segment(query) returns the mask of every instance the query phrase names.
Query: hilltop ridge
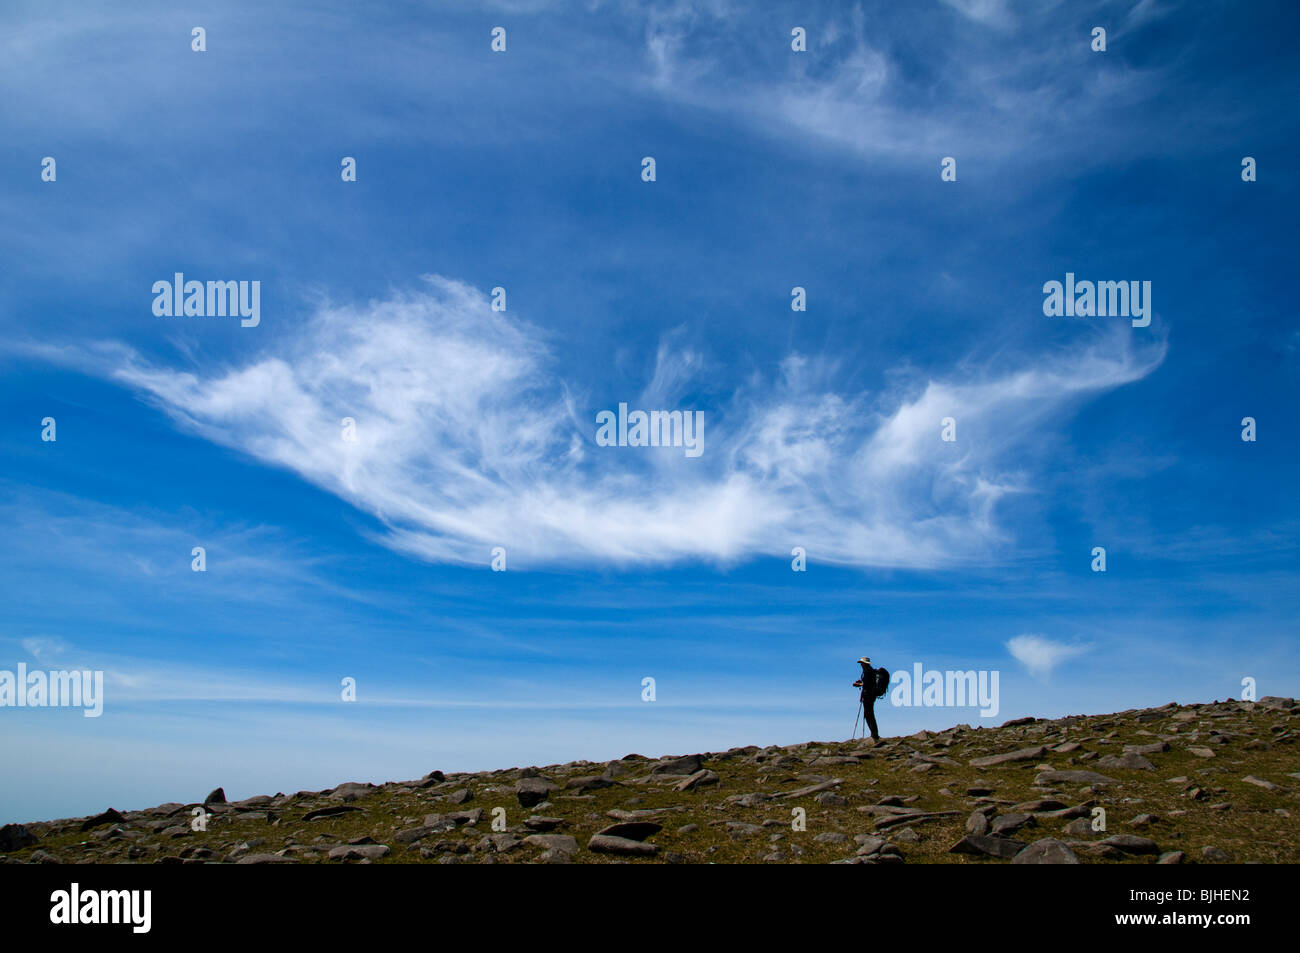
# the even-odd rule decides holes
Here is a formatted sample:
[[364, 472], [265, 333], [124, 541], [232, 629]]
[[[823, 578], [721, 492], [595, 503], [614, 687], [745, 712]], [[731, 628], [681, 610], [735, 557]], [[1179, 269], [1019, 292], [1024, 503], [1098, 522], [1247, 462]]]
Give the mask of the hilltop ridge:
[[375, 784], [348, 782], [327, 790], [263, 795], [228, 803], [220, 787], [200, 801], [45, 822], [6, 825], [0, 832], [0, 859], [12, 863], [608, 862], [817, 863], [1300, 863], [1296, 816], [1300, 809], [1300, 708], [1295, 699], [1270, 696], [1253, 703], [1233, 700], [1047, 719], [1020, 718], [994, 728], [962, 726], [903, 737], [746, 747], [652, 759], [635, 753], [610, 762], [583, 761], [471, 773], [431, 772], [419, 780]]

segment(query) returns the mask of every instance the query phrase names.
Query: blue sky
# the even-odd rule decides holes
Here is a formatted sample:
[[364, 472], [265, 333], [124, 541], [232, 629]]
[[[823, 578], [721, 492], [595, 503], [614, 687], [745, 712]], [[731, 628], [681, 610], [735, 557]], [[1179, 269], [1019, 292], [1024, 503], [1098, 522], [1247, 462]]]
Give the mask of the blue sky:
[[[1295, 694], [1298, 679], [1295, 259], [1296, 12], [1290, 3], [1025, 3], [955, 0], [935, 4], [507, 3], [274, 4], [5, 5], [0, 160], [0, 526], [0, 665], [105, 671], [105, 711], [0, 709], [0, 823], [197, 799], [219, 784], [233, 797], [463, 770], [847, 737], [858, 654], [889, 667], [1000, 671], [1000, 713], [982, 723], [1236, 696], [1249, 676], [1262, 694]], [[704, 452], [595, 445], [595, 414], [618, 407], [704, 411]], [[262, 320], [154, 316], [152, 285], [178, 271], [195, 280], [260, 280]], [[1042, 284], [1077, 277], [1152, 282], [1153, 320], [1045, 317]], [[977, 709], [877, 707], [885, 735], [982, 721]], [[356, 157], [357, 182], [340, 181], [341, 157]], [[207, 572], [191, 572], [191, 547], [206, 547]], [[940, 181], [942, 157], [957, 158], [957, 182]], [[1090, 571], [1092, 547], [1107, 548], [1107, 572]], [[806, 28], [808, 52], [790, 51], [792, 27]], [[1258, 181], [1241, 181], [1242, 156], [1257, 159]], [[808, 571], [791, 571], [792, 547], [807, 548]], [[1258, 440], [1240, 440], [1242, 417], [1257, 418]], [[490, 51], [494, 26], [507, 28], [507, 52]], [[507, 571], [490, 571], [492, 547], [507, 549]], [[340, 700], [341, 678], [356, 678], [357, 702]], [[41, 182], [42, 157], [57, 159], [57, 181]], [[1107, 28], [1107, 51], [1090, 49], [1092, 27]], [[207, 30], [207, 52], [191, 51], [192, 27]], [[791, 311], [792, 287], [807, 289], [807, 311]], [[657, 181], [641, 181], [642, 157], [656, 158]], [[939, 440], [945, 416], [957, 420], [957, 441]], [[345, 416], [357, 420], [357, 443], [340, 439]], [[506, 312], [488, 306], [495, 286], [507, 289]], [[57, 441], [40, 440], [45, 416], [57, 419]]]

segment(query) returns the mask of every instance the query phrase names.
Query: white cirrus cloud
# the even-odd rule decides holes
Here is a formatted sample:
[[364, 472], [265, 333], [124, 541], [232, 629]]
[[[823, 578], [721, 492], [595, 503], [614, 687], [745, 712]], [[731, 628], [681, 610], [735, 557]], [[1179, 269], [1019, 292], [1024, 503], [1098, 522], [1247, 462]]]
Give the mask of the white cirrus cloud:
[[[649, 382], [629, 383], [625, 394], [584, 395], [583, 385], [561, 377], [545, 333], [517, 317], [494, 313], [485, 294], [459, 281], [428, 275], [424, 288], [355, 307], [320, 306], [312, 320], [267, 344], [264, 352], [240, 366], [166, 368], [115, 342], [88, 348], [33, 345], [27, 351], [113, 379], [149, 399], [189, 432], [295, 474], [376, 518], [382, 543], [429, 561], [484, 565], [493, 546], [506, 546], [512, 568], [571, 564], [667, 564], [692, 560], [726, 564], [759, 555], [786, 556], [802, 545], [812, 561], [857, 566], [934, 568], [985, 559], [1010, 538], [994, 517], [999, 499], [1030, 488], [1044, 432], [1078, 399], [1142, 378], [1163, 360], [1163, 342], [1137, 349], [1131, 336], [1116, 332], [1072, 351], [1033, 356], [1022, 366], [998, 372], [963, 365], [945, 380], [888, 376], [894, 383], [877, 395], [836, 388], [837, 366], [827, 359], [790, 353], [770, 381], [751, 376], [704, 411], [704, 454], [692, 460], [679, 450], [597, 447], [593, 414], [638, 394], [661, 402], [645, 409], [683, 407], [693, 379], [715, 373], [705, 356], [661, 346]], [[941, 419], [957, 420], [958, 441], [940, 441]], [[343, 440], [341, 420], [356, 420], [356, 442]]]

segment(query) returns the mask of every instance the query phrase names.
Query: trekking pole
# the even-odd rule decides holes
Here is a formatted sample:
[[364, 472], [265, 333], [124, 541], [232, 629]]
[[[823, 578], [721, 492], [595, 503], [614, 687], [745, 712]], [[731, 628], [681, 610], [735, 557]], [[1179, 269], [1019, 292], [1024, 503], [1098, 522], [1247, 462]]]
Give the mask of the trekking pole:
[[855, 715], [855, 719], [852, 738], [856, 741], [857, 735], [857, 729], [858, 721], [862, 713], [862, 702], [860, 698], [859, 705], [857, 708], [857, 712]]

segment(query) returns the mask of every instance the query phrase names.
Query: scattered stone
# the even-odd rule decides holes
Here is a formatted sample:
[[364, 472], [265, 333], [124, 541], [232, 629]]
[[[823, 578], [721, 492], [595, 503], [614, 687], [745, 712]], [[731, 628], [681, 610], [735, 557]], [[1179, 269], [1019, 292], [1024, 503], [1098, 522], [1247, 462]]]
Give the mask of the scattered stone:
[[678, 791], [694, 790], [698, 788], [719, 783], [720, 777], [717, 773], [709, 769], [700, 769], [675, 785], [674, 789]]
[[1125, 745], [1122, 751], [1126, 754], [1136, 754], [1141, 756], [1145, 756], [1167, 752], [1170, 750], [1169, 744], [1163, 741], [1153, 743], [1140, 745]]
[[123, 822], [125, 819], [123, 815], [115, 809], [111, 807], [102, 813], [86, 819], [80, 826], [80, 831], [85, 832], [106, 824]]
[[989, 856], [1004, 859], [1012, 858], [1027, 846], [1025, 843], [1010, 839], [983, 835], [967, 834], [950, 849], [949, 853], [964, 853], [979, 856]]
[[1202, 848], [1202, 857], [1204, 861], [1211, 863], [1232, 863], [1232, 856], [1226, 851], [1216, 846], [1209, 845]]
[[578, 842], [573, 836], [553, 834], [533, 834], [524, 838], [522, 842], [548, 850], [557, 850], [572, 854], [578, 851]]
[[598, 833], [589, 838], [588, 849], [596, 853], [604, 853], [633, 856], [648, 856], [656, 854], [659, 849], [657, 845], [628, 838]]
[[242, 865], [255, 865], [285, 863], [297, 863], [296, 859], [290, 856], [282, 856], [278, 854], [264, 853], [251, 853], [240, 856], [234, 863]]
[[1081, 862], [1072, 850], [1063, 842], [1054, 838], [1043, 838], [1030, 844], [1014, 856], [1011, 862], [1015, 864], [1080, 864]]
[[599, 835], [637, 841], [643, 841], [662, 830], [662, 825], [650, 822], [623, 822], [608, 826], [597, 832]]
[[1037, 826], [1033, 814], [1021, 813], [1010, 813], [994, 817], [991, 822], [991, 834], [1002, 836], [1014, 833], [1024, 827]]
[[1260, 787], [1271, 792], [1282, 790], [1280, 786], [1267, 780], [1256, 777], [1252, 775], [1247, 775], [1242, 780], [1247, 783]]
[[972, 766], [980, 768], [1002, 764], [1029, 761], [1036, 761], [1046, 757], [1047, 749], [1042, 745], [1015, 751], [973, 759], [968, 763]]
[[1035, 778], [1034, 785], [1039, 786], [1055, 784], [1110, 784], [1119, 783], [1114, 779], [1095, 772], [1084, 770], [1049, 770], [1039, 773]]
[[1185, 858], [1184, 852], [1180, 851], [1168, 851], [1161, 854], [1156, 864], [1180, 864], [1184, 862]]
[[215, 804], [227, 804], [226, 797], [223, 787], [218, 787], [209, 793], [204, 800], [204, 805]]
[[535, 776], [521, 778], [515, 785], [515, 793], [518, 801], [522, 807], [527, 808], [533, 807], [545, 800], [549, 793], [558, 789], [557, 785], [543, 778]]
[[1155, 842], [1147, 838], [1129, 834], [1114, 834], [1099, 842], [1102, 846], [1108, 846], [1129, 854], [1160, 854], [1159, 848]]
[[1130, 752], [1118, 756], [1114, 755], [1108, 755], [1100, 758], [1097, 762], [1098, 767], [1109, 769], [1155, 771], [1155, 765], [1148, 759], [1140, 754]]
[[373, 862], [386, 856], [391, 852], [388, 846], [380, 844], [358, 845], [341, 845], [331, 849], [328, 853], [329, 860], [334, 861], [368, 860]]
[[36, 843], [38, 839], [25, 825], [14, 823], [9, 823], [0, 828], [0, 852], [6, 852], [19, 850]]
[[658, 761], [649, 772], [653, 775], [665, 774], [670, 775], [692, 775], [701, 770], [703, 766], [703, 755], [696, 754]]
[[1187, 749], [1189, 753], [1204, 759], [1210, 759], [1216, 757], [1215, 752], [1209, 748], [1201, 746], [1192, 746]]
[[303, 821], [308, 821], [337, 816], [346, 813], [360, 811], [359, 808], [346, 805], [340, 805], [312, 810], [303, 816]]

